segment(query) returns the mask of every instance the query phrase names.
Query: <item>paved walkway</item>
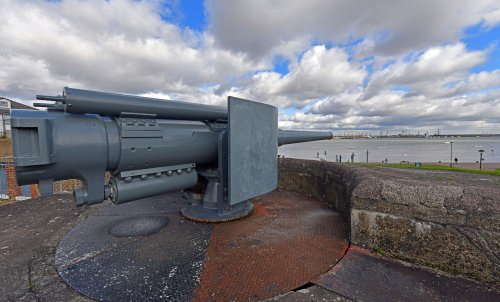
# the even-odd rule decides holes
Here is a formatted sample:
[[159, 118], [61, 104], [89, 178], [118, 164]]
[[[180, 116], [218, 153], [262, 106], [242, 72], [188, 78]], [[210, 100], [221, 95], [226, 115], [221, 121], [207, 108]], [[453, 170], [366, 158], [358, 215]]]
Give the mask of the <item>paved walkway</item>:
[[0, 207], [0, 301], [90, 301], [65, 284], [58, 275], [54, 263], [54, 256], [58, 243], [70, 229], [89, 214], [101, 206], [76, 209], [71, 195], [66, 194], [42, 198], [21, 201]]

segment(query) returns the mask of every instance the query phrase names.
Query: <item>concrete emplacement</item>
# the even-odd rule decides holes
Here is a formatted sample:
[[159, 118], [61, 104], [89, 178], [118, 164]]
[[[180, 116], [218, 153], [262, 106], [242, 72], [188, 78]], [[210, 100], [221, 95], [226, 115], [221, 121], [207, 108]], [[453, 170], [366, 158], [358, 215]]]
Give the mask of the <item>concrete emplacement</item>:
[[[179, 193], [170, 193], [115, 206], [110, 204], [97, 208], [89, 207], [89, 215], [73, 227], [59, 243], [55, 256], [55, 265], [61, 278], [79, 292], [91, 298], [106, 301], [130, 300], [203, 301], [255, 301], [273, 297], [278, 301], [337, 299], [344, 301], [400, 300], [451, 301], [461, 300], [498, 301], [499, 267], [497, 246], [499, 226], [498, 205], [500, 190], [495, 184], [498, 178], [427, 171], [407, 171], [321, 162], [286, 159], [280, 161], [279, 190], [253, 200], [254, 212], [242, 220], [214, 224], [200, 223], [183, 218], [179, 212], [186, 202]], [[387, 256], [473, 277], [482, 283], [378, 256], [358, 247], [365, 248]], [[30, 292], [50, 300], [56, 299], [39, 288], [38, 279], [31, 278]], [[486, 244], [475, 244], [474, 234], [479, 234]], [[468, 218], [461, 227], [461, 211], [465, 211]], [[482, 208], [478, 213], [466, 202]]]
[[339, 213], [322, 201], [302, 195], [279, 190], [253, 200], [254, 213], [243, 219], [215, 224], [201, 223], [185, 219], [178, 212], [188, 202], [178, 193], [166, 194], [102, 209], [81, 222], [66, 235], [58, 246], [55, 261], [59, 274], [69, 285], [84, 295], [98, 300], [109, 301], [139, 300], [144, 301], [160, 300], [206, 301], [209, 296], [215, 301], [258, 300], [268, 298], [288, 292], [307, 284], [310, 280], [327, 271], [341, 259], [348, 247], [347, 225]]

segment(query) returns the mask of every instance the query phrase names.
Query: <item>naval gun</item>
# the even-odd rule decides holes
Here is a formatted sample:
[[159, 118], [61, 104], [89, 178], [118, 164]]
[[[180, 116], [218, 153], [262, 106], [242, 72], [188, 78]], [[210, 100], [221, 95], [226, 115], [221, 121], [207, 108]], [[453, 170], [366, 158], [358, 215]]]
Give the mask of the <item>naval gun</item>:
[[[82, 181], [82, 187], [73, 191], [76, 206], [99, 203], [109, 199], [118, 204], [166, 192], [189, 189], [202, 184], [202, 193], [191, 195], [191, 204], [182, 209], [182, 214], [191, 219], [210, 222], [232, 220], [249, 214], [253, 208], [251, 199], [274, 190], [278, 182], [277, 155], [278, 146], [288, 144], [333, 138], [331, 132], [287, 131], [278, 129], [277, 108], [266, 104], [228, 96], [228, 108], [183, 102], [77, 89], [66, 87], [60, 96], [37, 95], [37, 99], [50, 102], [35, 103], [35, 107], [46, 107], [48, 110], [12, 110], [11, 121], [15, 170], [19, 185], [38, 184], [40, 195], [44, 196], [53, 194], [53, 182], [57, 180], [78, 179]], [[110, 172], [109, 181], [105, 184], [105, 172]]]

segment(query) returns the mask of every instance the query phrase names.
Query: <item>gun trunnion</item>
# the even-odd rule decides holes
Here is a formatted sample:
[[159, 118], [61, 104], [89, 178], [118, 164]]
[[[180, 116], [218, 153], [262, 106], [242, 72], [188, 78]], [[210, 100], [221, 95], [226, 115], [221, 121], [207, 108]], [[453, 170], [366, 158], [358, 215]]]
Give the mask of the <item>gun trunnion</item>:
[[[280, 145], [333, 138], [331, 132], [288, 131], [278, 130], [277, 107], [232, 97], [228, 97], [228, 109], [221, 107], [77, 89], [65, 87], [62, 96], [37, 96], [38, 100], [52, 101], [52, 103], [35, 103], [39, 107], [47, 107], [48, 111], [26, 110], [12, 110], [11, 119], [15, 167], [18, 185], [38, 183], [41, 196], [52, 194], [52, 185], [54, 180], [80, 179], [84, 185], [74, 191], [76, 205], [93, 204], [109, 199], [116, 203], [122, 203], [166, 192], [193, 188], [200, 180], [204, 185], [204, 194], [190, 194], [192, 203], [181, 211], [185, 217], [201, 221], [224, 221], [246, 216], [253, 209], [250, 199], [276, 189], [278, 179], [277, 160], [277, 149]], [[105, 185], [105, 172], [111, 172], [110, 181]]]

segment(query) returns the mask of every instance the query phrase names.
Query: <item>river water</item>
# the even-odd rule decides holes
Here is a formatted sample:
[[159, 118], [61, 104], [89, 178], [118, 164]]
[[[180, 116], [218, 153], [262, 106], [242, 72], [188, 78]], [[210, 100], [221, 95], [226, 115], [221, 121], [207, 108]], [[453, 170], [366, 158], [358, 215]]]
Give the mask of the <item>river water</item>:
[[417, 162], [450, 162], [451, 145], [447, 142], [452, 142], [453, 151], [452, 158], [457, 158], [459, 163], [474, 163], [479, 160], [480, 155], [478, 151], [481, 149], [485, 150], [483, 154], [484, 163], [500, 163], [500, 137], [454, 137], [450, 138], [388, 138], [366, 139], [337, 139], [325, 141], [319, 141], [288, 145], [279, 147], [278, 154], [291, 158], [312, 159], [318, 159], [319, 152], [319, 158], [331, 161], [336, 161], [336, 157], [342, 156], [342, 162], [351, 161], [351, 156], [354, 152], [354, 162], [366, 162], [367, 153], [368, 152], [368, 162], [381, 162], [386, 160], [390, 163], [398, 163], [402, 161]]

